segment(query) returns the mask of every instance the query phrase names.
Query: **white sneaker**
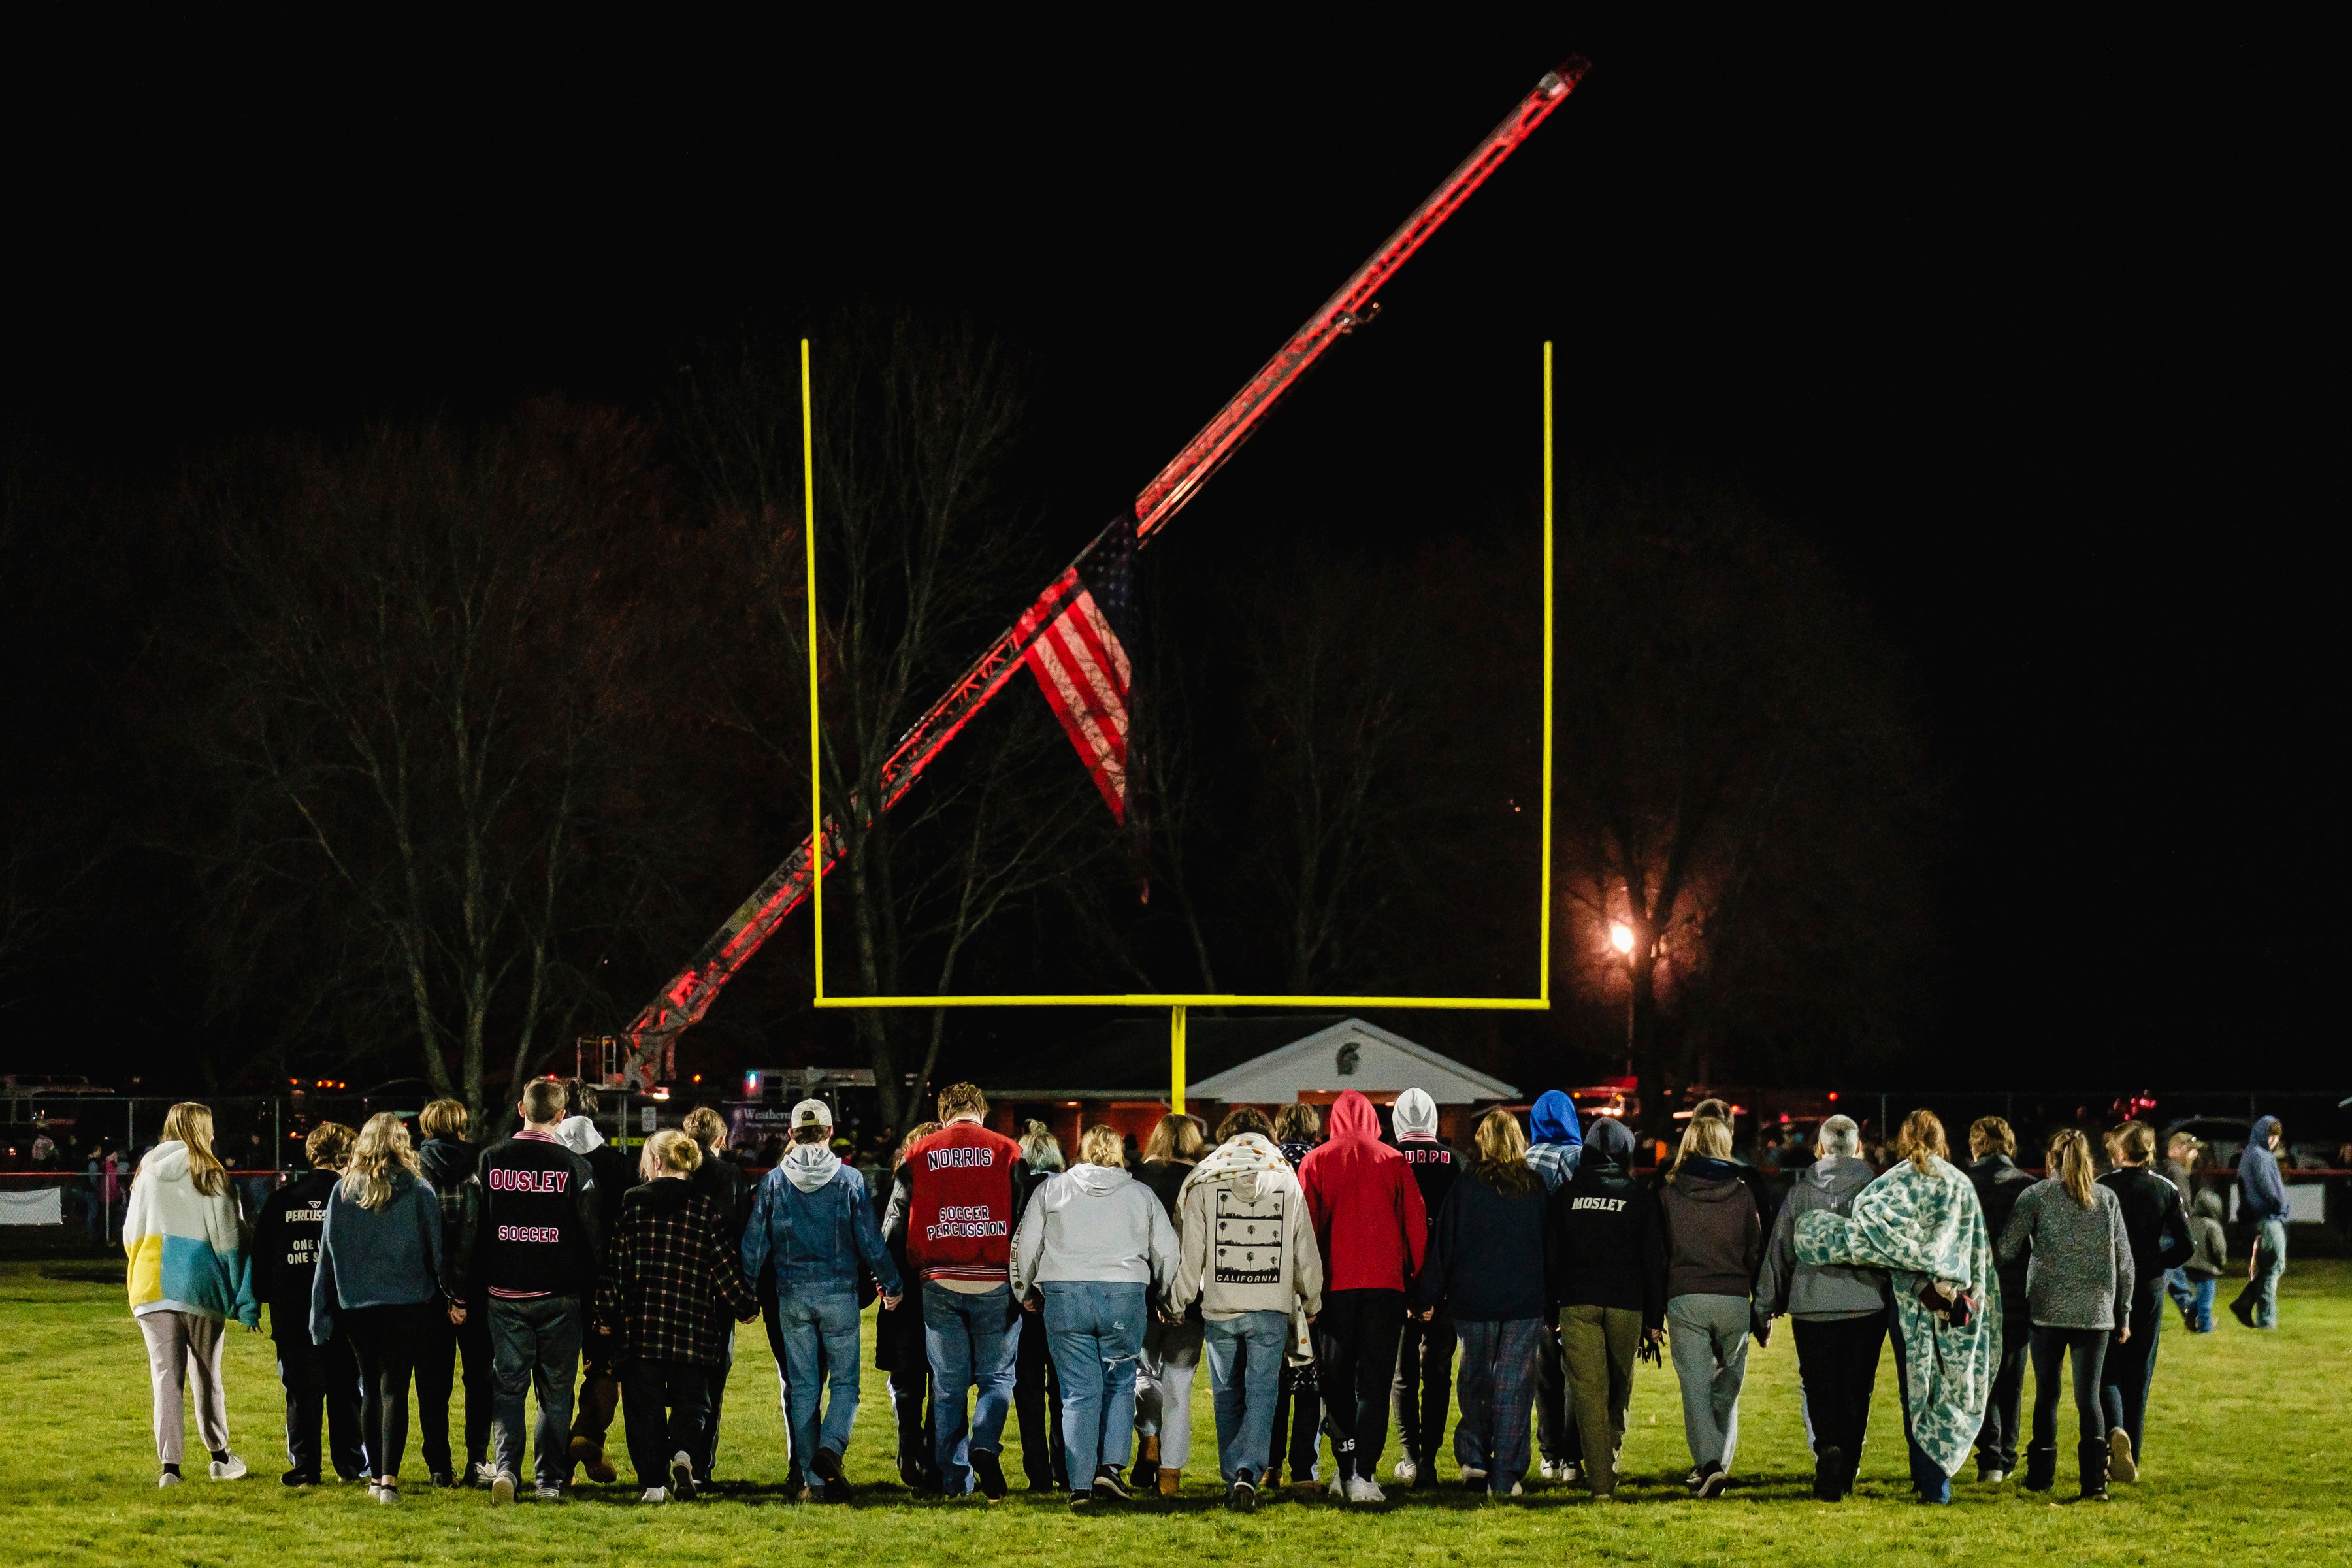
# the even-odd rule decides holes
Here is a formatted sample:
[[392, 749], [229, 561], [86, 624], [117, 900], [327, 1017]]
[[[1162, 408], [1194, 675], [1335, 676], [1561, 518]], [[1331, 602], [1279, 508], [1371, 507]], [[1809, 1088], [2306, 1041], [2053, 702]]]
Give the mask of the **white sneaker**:
[[545, 1502], [562, 1502], [565, 1495], [562, 1488], [559, 1485], [540, 1484], [535, 1487], [535, 1496], [538, 1500]]
[[493, 1505], [510, 1503], [515, 1500], [517, 1489], [517, 1479], [511, 1472], [500, 1470], [494, 1472], [490, 1487], [490, 1500]]
[[1351, 1504], [1382, 1503], [1386, 1500], [1384, 1493], [1376, 1482], [1368, 1478], [1357, 1477], [1350, 1479], [1347, 1484], [1346, 1499]]
[[1347, 1500], [1349, 1495], [1346, 1481], [1335, 1468], [1335, 1472], [1329, 1484], [1328, 1489], [1332, 1495], [1343, 1501]]
[[165, 1489], [181, 1485], [184, 1478], [176, 1473], [167, 1471], [159, 1473], [158, 1489]]
[[1562, 1468], [1556, 1460], [1545, 1459], [1539, 1463], [1538, 1474], [1541, 1480], [1547, 1483], [1557, 1483], [1564, 1479], [1560, 1473]]
[[397, 1486], [371, 1483], [369, 1489], [372, 1500], [380, 1504], [396, 1504], [401, 1500]]
[[1466, 1487], [1483, 1488], [1486, 1479], [1487, 1472], [1484, 1468], [1473, 1467], [1463, 1467], [1459, 1473], [1462, 1483]]
[[1414, 1484], [1418, 1477], [1418, 1467], [1409, 1457], [1398, 1459], [1392, 1468], [1392, 1474], [1395, 1479], [1408, 1486]]
[[232, 1452], [226, 1460], [215, 1460], [211, 1462], [209, 1468], [210, 1478], [215, 1480], [232, 1480], [242, 1478], [247, 1474], [247, 1468], [243, 1460]]
[[641, 1503], [658, 1505], [665, 1504], [670, 1500], [667, 1488], [654, 1487], [646, 1489], [641, 1498]]

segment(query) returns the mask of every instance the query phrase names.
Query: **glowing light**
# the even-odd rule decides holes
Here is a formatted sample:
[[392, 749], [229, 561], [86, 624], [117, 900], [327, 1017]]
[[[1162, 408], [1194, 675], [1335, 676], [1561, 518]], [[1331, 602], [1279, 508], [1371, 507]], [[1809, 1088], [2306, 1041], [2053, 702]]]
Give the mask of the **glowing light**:
[[1610, 935], [1612, 943], [1619, 953], [1630, 955], [1633, 948], [1634, 935], [1631, 928], [1622, 923], [1612, 923]]

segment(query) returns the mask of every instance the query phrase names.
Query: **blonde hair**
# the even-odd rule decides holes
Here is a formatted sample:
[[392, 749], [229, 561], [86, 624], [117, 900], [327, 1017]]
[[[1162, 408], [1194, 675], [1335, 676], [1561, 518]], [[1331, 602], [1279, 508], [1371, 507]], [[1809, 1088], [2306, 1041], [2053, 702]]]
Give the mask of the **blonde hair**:
[[959, 1082], [945, 1089], [938, 1095], [937, 1105], [940, 1120], [943, 1122], [962, 1115], [976, 1115], [985, 1120], [989, 1106], [984, 1095], [977, 1086], [969, 1082]]
[[1171, 1113], [1161, 1117], [1150, 1134], [1142, 1155], [1145, 1161], [1172, 1161], [1196, 1163], [1206, 1152], [1207, 1146], [1200, 1120], [1185, 1113]]
[[1517, 1121], [1509, 1111], [1498, 1108], [1486, 1113], [1475, 1131], [1475, 1142], [1480, 1157], [1473, 1168], [1473, 1173], [1503, 1196], [1521, 1196], [1534, 1190], [1539, 1180], [1526, 1162], [1527, 1139]]
[[168, 1111], [162, 1128], [161, 1142], [179, 1141], [186, 1148], [192, 1184], [205, 1196], [221, 1196], [228, 1191], [227, 1169], [214, 1152], [214, 1119], [210, 1108], [195, 1101], [176, 1103]]
[[699, 1106], [688, 1112], [683, 1121], [683, 1130], [709, 1152], [717, 1152], [728, 1147], [727, 1126], [718, 1111], [708, 1106]]
[[1685, 1130], [1675, 1162], [1668, 1173], [1669, 1181], [1677, 1177], [1685, 1162], [1694, 1157], [1728, 1159], [1731, 1151], [1732, 1129], [1730, 1121], [1712, 1116], [1694, 1116]]
[[1281, 1107], [1275, 1121], [1275, 1141], [1278, 1142], [1312, 1142], [1319, 1137], [1322, 1127], [1321, 1112], [1312, 1104], [1296, 1102]]
[[1034, 1170], [1043, 1172], [1061, 1172], [1065, 1167], [1065, 1158], [1057, 1139], [1045, 1121], [1030, 1120], [1017, 1141], [1025, 1163]]
[[2049, 1142], [2047, 1163], [2053, 1177], [2060, 1180], [2071, 1197], [2087, 1210], [2093, 1204], [2095, 1182], [2093, 1162], [2087, 1140], [2078, 1129], [2066, 1128], [2053, 1134]]
[[311, 1131], [305, 1142], [306, 1155], [314, 1170], [328, 1171], [340, 1170], [347, 1161], [357, 1134], [344, 1124], [329, 1121], [321, 1123]]
[[894, 1161], [893, 1168], [904, 1163], [913, 1147], [919, 1142], [941, 1130], [943, 1123], [936, 1120], [921, 1122], [909, 1129], [899, 1142]]
[[1932, 1158], [1948, 1157], [1948, 1148], [1943, 1125], [1936, 1114], [1924, 1107], [1910, 1112], [1898, 1132], [1895, 1145], [1898, 1155], [1907, 1159], [1922, 1175], [1930, 1172]]
[[2118, 1163], [2127, 1160], [2134, 1164], [2144, 1164], [2152, 1160], [2155, 1151], [2155, 1133], [2147, 1123], [2135, 1120], [2123, 1122], [2105, 1135], [2110, 1152], [2120, 1152]]
[[413, 1177], [421, 1174], [406, 1127], [397, 1114], [387, 1110], [370, 1117], [361, 1130], [340, 1184], [342, 1195], [363, 1209], [381, 1210], [391, 1201], [394, 1192], [393, 1170], [401, 1168]]
[[1124, 1136], [1117, 1127], [1108, 1122], [1098, 1122], [1085, 1128], [1080, 1139], [1081, 1163], [1113, 1168], [1122, 1168], [1124, 1164]]
[[427, 1139], [461, 1138], [469, 1125], [469, 1117], [464, 1103], [453, 1099], [440, 1099], [425, 1105], [419, 1115], [419, 1129]]
[[652, 1134], [643, 1147], [639, 1165], [640, 1179], [650, 1182], [667, 1173], [690, 1174], [702, 1163], [703, 1152], [699, 1142], [687, 1132], [677, 1130], [662, 1130]]
[[1991, 1154], [2013, 1156], [2016, 1147], [2014, 1131], [2005, 1119], [1998, 1116], [1986, 1116], [1979, 1119], [1969, 1127], [1969, 1139], [1972, 1157], [1980, 1159]]

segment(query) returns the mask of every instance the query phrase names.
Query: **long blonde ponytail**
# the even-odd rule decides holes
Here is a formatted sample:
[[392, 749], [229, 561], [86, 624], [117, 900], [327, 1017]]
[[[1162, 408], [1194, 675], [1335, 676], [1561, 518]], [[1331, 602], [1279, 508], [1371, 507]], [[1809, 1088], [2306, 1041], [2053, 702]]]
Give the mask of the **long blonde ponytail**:
[[2079, 1130], [2064, 1129], [2053, 1135], [2048, 1146], [2048, 1166], [2074, 1200], [2087, 1210], [2093, 1205], [2095, 1181], [2093, 1163], [2087, 1140]]

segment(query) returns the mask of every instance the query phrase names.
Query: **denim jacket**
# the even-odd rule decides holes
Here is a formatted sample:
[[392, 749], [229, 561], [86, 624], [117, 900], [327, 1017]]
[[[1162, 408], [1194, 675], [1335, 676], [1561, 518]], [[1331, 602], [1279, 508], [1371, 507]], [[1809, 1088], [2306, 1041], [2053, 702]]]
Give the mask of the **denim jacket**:
[[810, 1194], [793, 1186], [782, 1167], [771, 1171], [760, 1184], [743, 1235], [740, 1250], [743, 1273], [762, 1297], [804, 1297], [837, 1293], [858, 1293], [860, 1263], [874, 1275], [886, 1294], [898, 1294], [901, 1289], [898, 1271], [883, 1242], [862, 1174], [845, 1163], [827, 1184]]

